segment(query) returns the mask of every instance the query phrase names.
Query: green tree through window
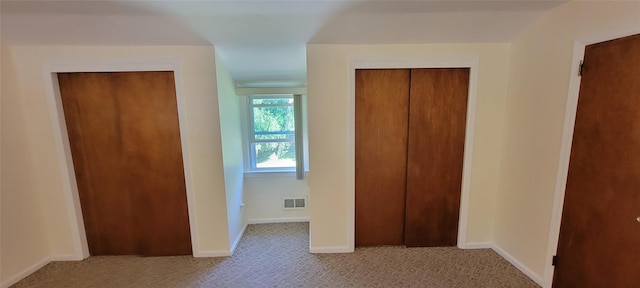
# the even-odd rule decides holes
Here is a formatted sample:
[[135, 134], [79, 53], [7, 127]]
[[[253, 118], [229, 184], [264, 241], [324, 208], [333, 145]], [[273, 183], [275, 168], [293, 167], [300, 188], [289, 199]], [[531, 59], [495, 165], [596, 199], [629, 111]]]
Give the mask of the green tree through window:
[[292, 96], [252, 96], [250, 99], [250, 106], [252, 121], [252, 138], [251, 149], [254, 168], [293, 168], [296, 166], [295, 147], [295, 117]]

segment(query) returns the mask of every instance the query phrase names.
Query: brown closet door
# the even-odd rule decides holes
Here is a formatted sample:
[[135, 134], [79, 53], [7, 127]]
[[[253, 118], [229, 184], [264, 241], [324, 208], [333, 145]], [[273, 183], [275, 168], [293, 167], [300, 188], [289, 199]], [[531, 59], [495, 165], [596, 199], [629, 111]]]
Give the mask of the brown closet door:
[[403, 245], [406, 174], [408, 111], [410, 70], [356, 70], [355, 160], [355, 194], [356, 199], [355, 236], [356, 246]]
[[407, 176], [405, 234], [405, 245], [410, 247], [421, 246], [456, 246], [457, 236], [460, 202], [468, 91], [469, 79], [469, 68], [439, 69], [412, 69], [411, 76]]
[[640, 287], [640, 158], [640, 34], [591, 45], [585, 48], [584, 63], [579, 95], [558, 245], [553, 287]]
[[115, 72], [111, 73], [59, 73], [58, 78], [87, 237], [91, 255], [191, 255], [191, 244], [181, 148], [173, 72]]

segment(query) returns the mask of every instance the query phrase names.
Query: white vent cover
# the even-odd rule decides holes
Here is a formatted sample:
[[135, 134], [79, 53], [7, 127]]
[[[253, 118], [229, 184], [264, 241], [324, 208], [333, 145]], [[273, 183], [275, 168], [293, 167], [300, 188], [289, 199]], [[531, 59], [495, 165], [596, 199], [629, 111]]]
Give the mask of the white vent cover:
[[287, 210], [292, 209], [306, 209], [306, 197], [291, 197], [289, 198], [283, 198], [283, 209]]

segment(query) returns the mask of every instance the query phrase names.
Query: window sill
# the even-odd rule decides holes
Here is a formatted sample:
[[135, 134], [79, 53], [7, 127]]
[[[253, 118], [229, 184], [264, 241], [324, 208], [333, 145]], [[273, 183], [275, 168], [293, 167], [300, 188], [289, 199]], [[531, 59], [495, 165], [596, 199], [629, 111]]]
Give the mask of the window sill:
[[[294, 171], [246, 171], [248, 172], [244, 172], [244, 178], [272, 178], [276, 177], [289, 178], [296, 178], [296, 172]], [[309, 174], [309, 171], [305, 171], [305, 178], [307, 178]]]

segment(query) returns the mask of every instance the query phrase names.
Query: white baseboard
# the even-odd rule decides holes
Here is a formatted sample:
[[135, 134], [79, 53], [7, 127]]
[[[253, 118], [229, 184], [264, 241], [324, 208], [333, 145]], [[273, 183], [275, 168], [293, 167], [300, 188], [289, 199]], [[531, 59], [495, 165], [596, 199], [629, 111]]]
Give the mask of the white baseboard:
[[242, 229], [239, 234], [236, 238], [236, 239], [232, 245], [230, 251], [232, 255], [235, 251], [239, 243], [245, 232], [248, 225], [248, 223], [245, 223]]
[[258, 224], [279, 223], [300, 222], [309, 222], [310, 218], [308, 217], [298, 217], [294, 218], [273, 218], [253, 219], [249, 219], [246, 224]]
[[542, 278], [536, 274], [523, 264], [517, 260], [511, 255], [501, 248], [494, 243], [491, 248], [497, 253], [508, 261], [527, 276], [539, 285], [543, 287], [546, 287]]
[[46, 265], [51, 262], [51, 258], [44, 258], [28, 268], [4, 281], [0, 286], [0, 287], [5, 288], [7, 288], [15, 284], [21, 280], [32, 274]]
[[193, 257], [198, 258], [217, 257], [227, 257], [231, 256], [232, 253], [229, 251], [220, 250], [216, 251], [202, 251], [193, 254]]
[[344, 247], [310, 247], [310, 253], [317, 253], [321, 254], [328, 253], [350, 253], [354, 252], [354, 248]]
[[467, 243], [458, 247], [461, 249], [489, 249], [493, 248], [493, 244], [489, 242], [473, 242], [471, 243]]

